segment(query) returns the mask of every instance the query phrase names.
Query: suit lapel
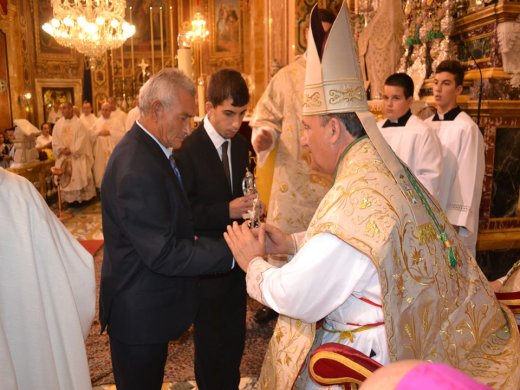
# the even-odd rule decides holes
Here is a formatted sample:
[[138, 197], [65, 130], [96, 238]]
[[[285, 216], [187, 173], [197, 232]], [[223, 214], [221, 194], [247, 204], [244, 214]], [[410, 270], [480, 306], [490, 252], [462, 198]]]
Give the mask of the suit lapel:
[[177, 178], [169, 161], [166, 157], [158, 144], [135, 123], [130, 132], [134, 132], [136, 140], [147, 148], [150, 152], [150, 154], [155, 157], [163, 170], [166, 177], [170, 177], [171, 181], [173, 181], [173, 184], [177, 191], [175, 191], [180, 199], [185, 205], [185, 207], [189, 207], [189, 203], [186, 195]]

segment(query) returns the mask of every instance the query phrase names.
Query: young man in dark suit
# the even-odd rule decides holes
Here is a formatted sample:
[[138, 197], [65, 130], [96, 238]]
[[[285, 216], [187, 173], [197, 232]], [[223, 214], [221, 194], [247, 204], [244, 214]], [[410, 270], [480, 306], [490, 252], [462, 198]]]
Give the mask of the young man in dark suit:
[[227, 272], [233, 267], [233, 261], [228, 248], [221, 240], [204, 237], [195, 238], [189, 203], [183, 190], [179, 173], [169, 148], [179, 148], [190, 129], [190, 121], [196, 109], [193, 82], [181, 71], [174, 69], [164, 69], [148, 80], [139, 93], [141, 117], [115, 148], [107, 166], [101, 189], [103, 228], [105, 242], [100, 291], [100, 318], [102, 331], [108, 326], [114, 375], [118, 390], [160, 389], [162, 384], [168, 341], [178, 338], [192, 323], [196, 313], [196, 295], [199, 275], [204, 273]]
[[[227, 225], [241, 218], [252, 206], [255, 195], [242, 196], [242, 183], [248, 159], [248, 143], [238, 132], [246, 112], [249, 96], [247, 85], [239, 72], [231, 69], [222, 69], [213, 74], [210, 79], [206, 106], [207, 114], [201, 124], [185, 141], [180, 150], [176, 152], [176, 157], [183, 179], [184, 187], [192, 208], [196, 235], [202, 237], [222, 237]], [[238, 389], [240, 378], [240, 363], [244, 348], [245, 332], [246, 294], [244, 274], [237, 266], [231, 272], [201, 277], [199, 288], [199, 306], [194, 324], [195, 360], [195, 373], [198, 389], [227, 390]], [[207, 260], [212, 261], [212, 254]]]

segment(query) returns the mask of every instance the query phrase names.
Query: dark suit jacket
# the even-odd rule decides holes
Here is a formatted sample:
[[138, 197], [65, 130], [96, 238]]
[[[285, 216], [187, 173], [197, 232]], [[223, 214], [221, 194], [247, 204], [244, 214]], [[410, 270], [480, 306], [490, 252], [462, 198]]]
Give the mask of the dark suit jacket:
[[194, 240], [192, 217], [189, 204], [165, 155], [157, 143], [136, 124], [132, 128], [115, 148], [107, 166], [101, 189], [103, 231], [105, 240], [100, 292], [100, 316], [102, 331], [107, 324], [110, 336], [129, 344], [161, 343], [179, 337], [192, 323], [196, 310], [196, 296], [197, 274], [229, 271], [232, 263], [231, 253], [224, 241], [205, 238]]
[[196, 235], [210, 237], [221, 237], [226, 228], [232, 221], [229, 217], [229, 202], [238, 197], [243, 196], [242, 183], [245, 174], [248, 157], [248, 144], [245, 138], [239, 134], [231, 139], [231, 159], [233, 183], [233, 192], [227, 181], [221, 159], [215, 147], [201, 123], [197, 129], [184, 141], [181, 149], [175, 152], [175, 157], [183, 179], [184, 187], [192, 208]]

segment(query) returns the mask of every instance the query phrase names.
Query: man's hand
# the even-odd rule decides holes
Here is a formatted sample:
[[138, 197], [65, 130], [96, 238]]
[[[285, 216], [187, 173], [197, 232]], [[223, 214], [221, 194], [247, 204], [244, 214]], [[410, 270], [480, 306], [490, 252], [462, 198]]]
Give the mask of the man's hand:
[[273, 142], [273, 138], [270, 132], [266, 130], [262, 130], [254, 140], [253, 143], [253, 147], [256, 153], [259, 153], [269, 149], [271, 146]]
[[239, 219], [250, 210], [251, 210], [253, 206], [253, 202], [256, 197], [256, 193], [236, 198], [229, 203], [229, 215], [231, 219]]
[[246, 222], [241, 225], [234, 221], [232, 225], [228, 225], [227, 230], [224, 234], [224, 238], [232, 252], [235, 259], [244, 272], [246, 272], [249, 264], [254, 257], [263, 257], [265, 254], [265, 225], [262, 225], [258, 230], [256, 237], [253, 234], [248, 227], [247, 222]]
[[66, 147], [62, 149], [61, 154], [68, 156], [71, 154], [71, 150], [67, 147]]

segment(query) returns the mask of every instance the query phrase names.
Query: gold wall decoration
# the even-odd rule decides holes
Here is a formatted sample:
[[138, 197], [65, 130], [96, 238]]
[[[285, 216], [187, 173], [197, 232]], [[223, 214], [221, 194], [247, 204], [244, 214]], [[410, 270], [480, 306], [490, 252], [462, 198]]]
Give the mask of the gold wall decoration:
[[53, 37], [43, 31], [41, 27], [45, 22], [52, 18], [53, 14], [51, 5], [49, 1], [45, 1], [33, 0], [34, 12], [34, 31], [37, 61], [40, 62], [44, 62], [48, 60], [69, 61], [77, 61], [72, 50], [59, 44]]

